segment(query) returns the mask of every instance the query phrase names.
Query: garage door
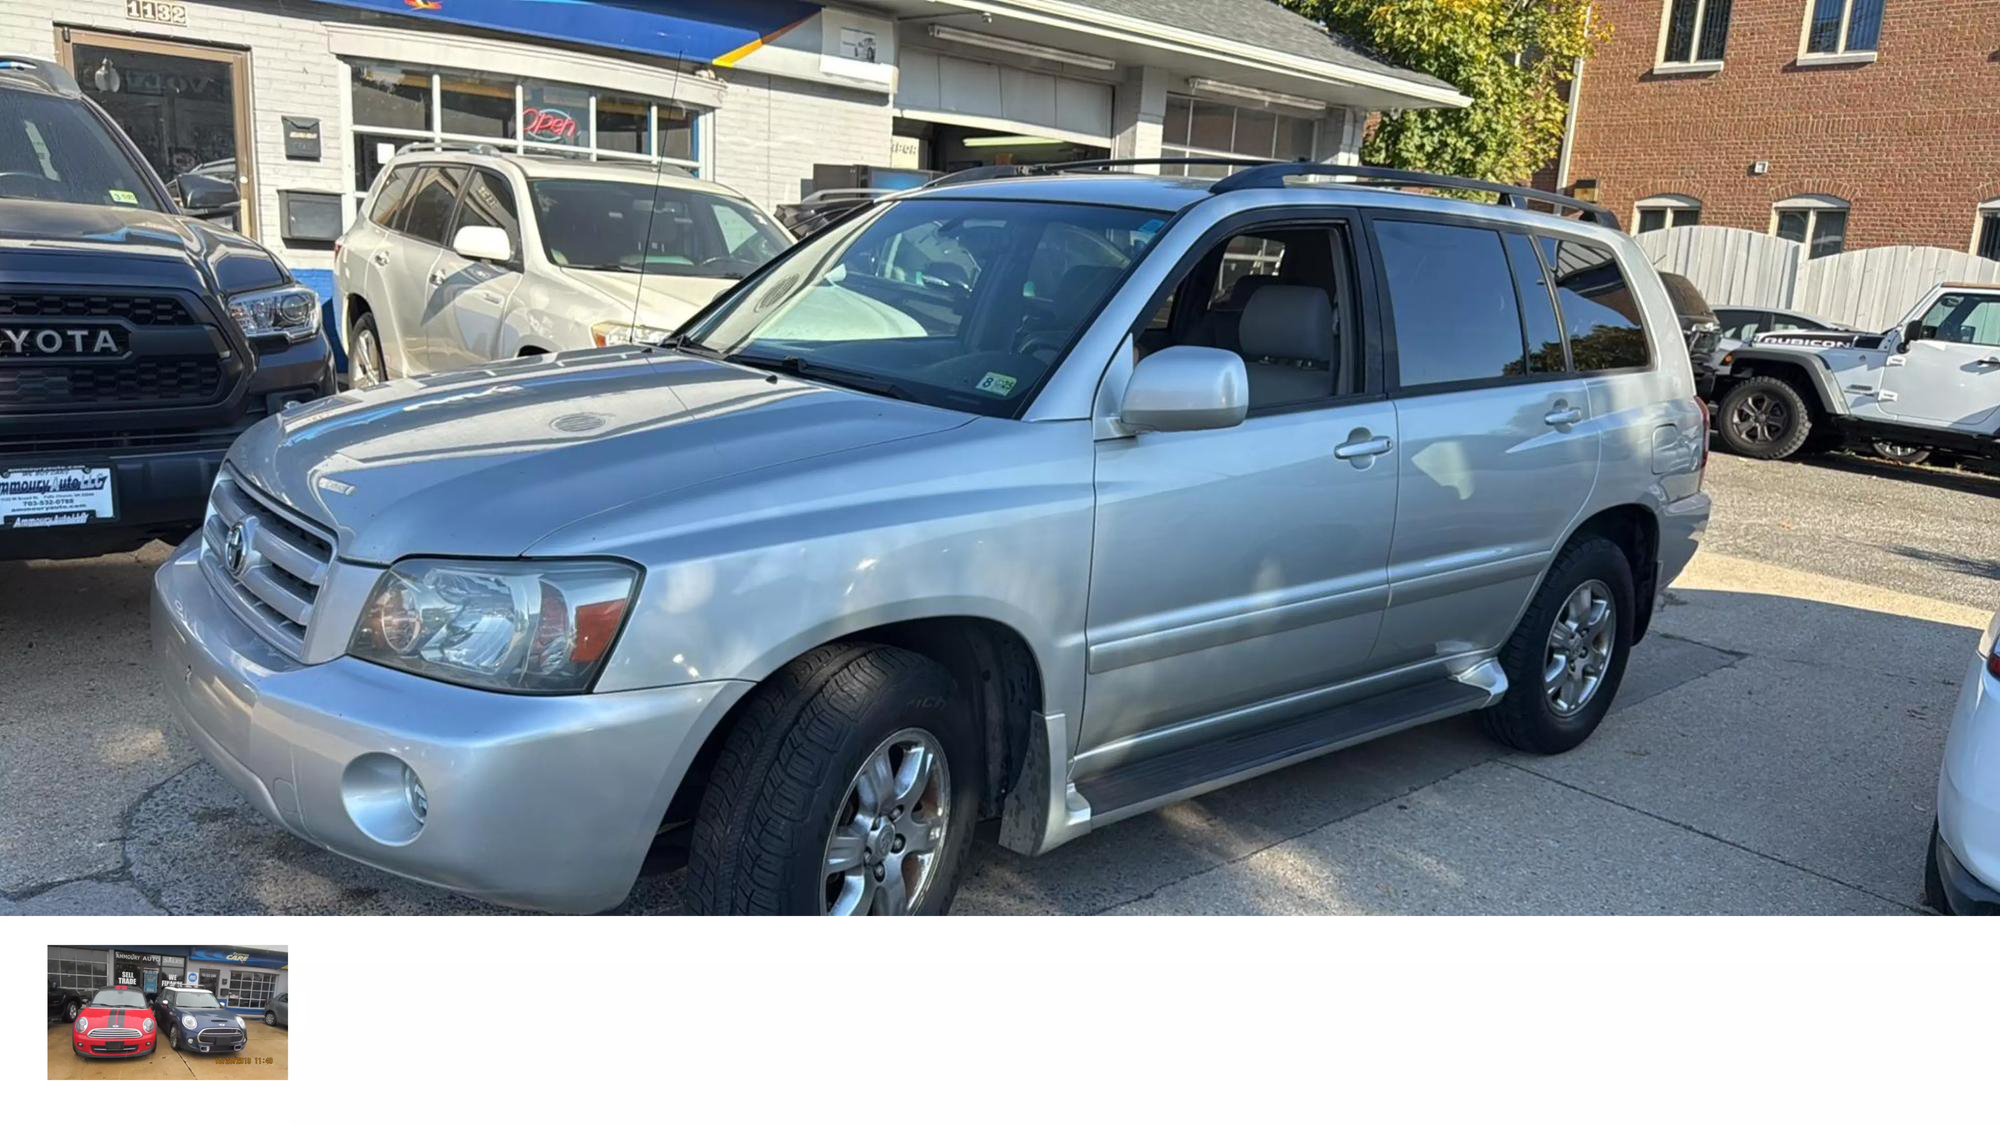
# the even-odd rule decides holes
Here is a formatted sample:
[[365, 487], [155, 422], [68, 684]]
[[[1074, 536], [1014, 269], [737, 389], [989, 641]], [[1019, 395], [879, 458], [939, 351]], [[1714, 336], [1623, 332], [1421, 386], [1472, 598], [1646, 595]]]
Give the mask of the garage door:
[[969, 124], [975, 121], [1028, 132], [1039, 130], [1068, 139], [1109, 146], [1112, 129], [1112, 89], [1109, 85], [907, 48], [899, 56], [900, 77], [895, 105], [908, 115]]

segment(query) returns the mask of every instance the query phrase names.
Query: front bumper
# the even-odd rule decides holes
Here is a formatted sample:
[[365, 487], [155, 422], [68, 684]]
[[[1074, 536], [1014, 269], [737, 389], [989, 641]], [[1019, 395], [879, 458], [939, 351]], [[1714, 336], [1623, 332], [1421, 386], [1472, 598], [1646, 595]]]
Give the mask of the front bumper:
[[150, 1053], [155, 1046], [157, 1033], [129, 1039], [90, 1039], [72, 1032], [73, 1049], [79, 1054], [91, 1057], [113, 1058], [128, 1057]]
[[[154, 654], [172, 709], [204, 755], [263, 814], [306, 840], [370, 866], [501, 904], [561, 912], [591, 912], [615, 906], [627, 895], [673, 794], [707, 735], [750, 685], [730, 680], [575, 696], [506, 695], [437, 682], [344, 656], [320, 664], [301, 664], [270, 646], [218, 597], [198, 565], [198, 538], [182, 546], [155, 575], [152, 614]], [[420, 777], [429, 804], [420, 828], [404, 840], [381, 833], [383, 806], [401, 799], [383, 785], [406, 764]]]
[[[2000, 848], [2000, 681], [1988, 671], [1984, 660], [1975, 654], [1959, 695], [1945, 747], [1938, 783], [1938, 862], [1948, 899], [1956, 913], [2000, 912]], [[1953, 870], [1961, 876], [1954, 885]]]
[[226, 453], [226, 442], [207, 447], [132, 454], [78, 452], [30, 457], [0, 457], [0, 469], [67, 465], [110, 466], [115, 518], [70, 526], [0, 530], [0, 560], [91, 557], [113, 551], [132, 549], [162, 535], [177, 535], [200, 522], [210, 487]]

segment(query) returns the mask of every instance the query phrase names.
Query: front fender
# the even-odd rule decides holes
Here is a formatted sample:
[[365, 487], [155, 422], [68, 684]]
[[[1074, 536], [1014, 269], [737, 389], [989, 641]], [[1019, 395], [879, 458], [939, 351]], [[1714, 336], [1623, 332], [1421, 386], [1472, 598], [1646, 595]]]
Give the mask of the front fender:
[[1860, 362], [1839, 363], [1839, 357], [1813, 350], [1753, 345], [1738, 349], [1732, 353], [1732, 374], [1741, 377], [1754, 370], [1783, 369], [1797, 373], [1809, 386], [1819, 407], [1828, 414], [1845, 415], [1849, 413], [1846, 396], [1841, 389], [1836, 364], [1842, 368], [1863, 366]]

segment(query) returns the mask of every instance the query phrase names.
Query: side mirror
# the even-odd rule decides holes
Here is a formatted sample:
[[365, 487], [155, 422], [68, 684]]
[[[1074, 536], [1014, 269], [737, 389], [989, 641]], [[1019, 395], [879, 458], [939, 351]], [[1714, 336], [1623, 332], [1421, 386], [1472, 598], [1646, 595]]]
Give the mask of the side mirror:
[[453, 238], [452, 247], [453, 252], [466, 259], [506, 262], [513, 258], [512, 243], [506, 232], [499, 227], [474, 225], [461, 228]]
[[1907, 352], [1912, 342], [1925, 337], [1925, 327], [1921, 319], [1911, 321], [1904, 327], [1897, 348], [1897, 352]]
[[1230, 428], [1242, 424], [1248, 409], [1248, 381], [1244, 362], [1238, 354], [1222, 349], [1194, 346], [1173, 346], [1147, 356], [1136, 365], [1127, 383], [1119, 411], [1119, 421], [1128, 429], [1143, 432], [1172, 432]]

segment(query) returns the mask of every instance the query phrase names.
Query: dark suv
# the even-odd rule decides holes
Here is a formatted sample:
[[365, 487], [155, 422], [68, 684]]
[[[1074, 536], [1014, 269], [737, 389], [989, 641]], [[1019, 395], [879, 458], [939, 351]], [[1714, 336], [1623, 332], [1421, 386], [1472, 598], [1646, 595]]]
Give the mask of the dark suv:
[[261, 417], [334, 390], [333, 351], [321, 327], [320, 299], [258, 243], [180, 211], [130, 140], [63, 70], [49, 62], [0, 55], [0, 560], [87, 556], [185, 536], [200, 524], [212, 478], [233, 438]]

